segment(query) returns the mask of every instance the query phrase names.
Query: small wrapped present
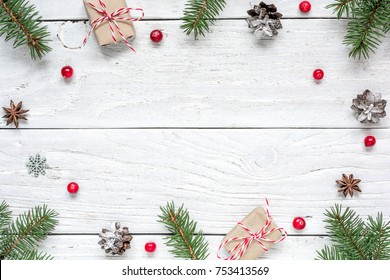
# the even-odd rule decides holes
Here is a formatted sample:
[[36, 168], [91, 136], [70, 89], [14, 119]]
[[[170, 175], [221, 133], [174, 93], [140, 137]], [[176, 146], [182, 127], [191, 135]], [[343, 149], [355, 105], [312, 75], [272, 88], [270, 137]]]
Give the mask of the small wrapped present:
[[281, 242], [287, 237], [287, 233], [283, 228], [279, 228], [273, 221], [273, 219], [270, 215], [268, 208], [269, 207], [268, 200], [266, 200], [267, 208], [257, 207], [233, 228], [225, 237], [219, 247], [219, 252], [223, 247], [227, 250], [230, 256], [226, 258], [221, 257], [218, 251], [218, 258], [226, 260], [251, 260], [256, 259], [271, 248], [273, 244]]
[[[90, 20], [91, 29], [84, 41], [85, 45], [93, 29], [99, 45], [103, 46], [111, 44], [115, 44], [118, 42], [123, 41], [133, 50], [128, 40], [135, 36], [135, 32], [133, 26], [132, 21], [137, 21], [142, 19], [144, 15], [142, 8], [128, 8], [125, 0], [83, 0], [86, 11]], [[142, 13], [140, 17], [135, 18], [131, 17], [130, 13], [133, 9]]]

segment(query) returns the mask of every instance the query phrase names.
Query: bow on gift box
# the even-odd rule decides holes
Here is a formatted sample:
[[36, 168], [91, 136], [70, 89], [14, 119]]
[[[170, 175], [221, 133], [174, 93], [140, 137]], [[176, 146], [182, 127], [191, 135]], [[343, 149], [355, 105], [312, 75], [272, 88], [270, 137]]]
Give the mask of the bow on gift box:
[[[96, 19], [90, 23], [91, 27], [92, 27], [88, 34], [85, 38], [83, 44], [84, 45], [86, 44], [88, 39], [90, 36], [92, 31], [99, 27], [102, 24], [107, 21], [109, 23], [109, 27], [111, 31], [112, 38], [115, 44], [118, 42], [115, 36], [115, 31], [116, 29], [123, 40], [130, 49], [135, 52], [135, 50], [124, 36], [117, 22], [118, 21], [139, 21], [144, 17], [144, 13], [143, 9], [139, 8], [126, 8], [122, 7], [113, 12], [109, 14], [106, 9], [106, 6], [103, 0], [99, 0], [100, 8], [95, 6], [93, 3], [89, 2], [87, 4], [102, 16]], [[119, 17], [123, 15], [128, 14], [133, 10], [141, 11], [143, 15], [137, 18], [127, 17]]]
[[[277, 227], [269, 229], [269, 228], [273, 221], [269, 211], [269, 203], [266, 198], [266, 208], [265, 210], [267, 218], [265, 224], [261, 229], [256, 232], [253, 232], [241, 222], [238, 222], [238, 225], [244, 229], [249, 235], [248, 237], [235, 237], [227, 239], [221, 243], [218, 249], [217, 258], [225, 260], [237, 260], [241, 258], [245, 253], [247, 249], [251, 246], [252, 242], [258, 242], [264, 251], [268, 252], [268, 250], [265, 246], [263, 242], [276, 243], [282, 242], [287, 236], [287, 232], [283, 228]], [[230, 256], [226, 258], [221, 257], [219, 254], [220, 250], [227, 244], [236, 241], [242, 241], [229, 251]], [[281, 238], [274, 240], [268, 238], [266, 236], [278, 230], [283, 234]]]

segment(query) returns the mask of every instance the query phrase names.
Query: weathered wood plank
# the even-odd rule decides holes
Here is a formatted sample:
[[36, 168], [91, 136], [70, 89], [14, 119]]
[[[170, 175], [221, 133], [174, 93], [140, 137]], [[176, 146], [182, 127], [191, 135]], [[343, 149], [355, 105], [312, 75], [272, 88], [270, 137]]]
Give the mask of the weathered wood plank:
[[[12, 50], [12, 45], [1, 41], [0, 63], [7, 66], [7, 71], [2, 71], [0, 90], [2, 94], [1, 106], [6, 106], [10, 99], [23, 100], [30, 113], [29, 122], [20, 126], [28, 128], [191, 127], [375, 127], [360, 125], [350, 108], [352, 98], [366, 89], [383, 93], [385, 99], [389, 99], [389, 81], [386, 74], [390, 71], [390, 40], [384, 40], [384, 44], [369, 61], [355, 61], [347, 57], [348, 49], [342, 45], [345, 24], [334, 20], [285, 20], [285, 28], [274, 41], [257, 41], [242, 21], [221, 21], [214, 27], [212, 36], [196, 41], [181, 34], [178, 21], [163, 21], [141, 22], [137, 24], [138, 38], [133, 44], [139, 53], [133, 55], [125, 45], [100, 49], [92, 37], [85, 48], [79, 48], [87, 31], [85, 23], [50, 23], [50, 29], [53, 33], [53, 51], [41, 62], [31, 62], [25, 49]], [[148, 38], [150, 30], [157, 27], [164, 29], [170, 34], [161, 46], [153, 46]], [[72, 81], [64, 82], [59, 70], [68, 63], [74, 67], [75, 75]], [[324, 68], [326, 77], [319, 85], [313, 81], [312, 73], [315, 68]], [[377, 127], [390, 127], [390, 118], [385, 118]], [[0, 128], [5, 127], [3, 118]]]
[[[60, 1], [54, 5], [48, 5], [46, 0], [31, 0], [38, 8], [44, 19], [49, 20], [74, 20], [87, 19], [82, 0], [74, 0]], [[145, 13], [145, 19], [178, 19], [182, 17], [184, 6], [187, 1], [167, 0], [161, 0], [157, 1], [151, 0], [137, 0], [133, 1], [127, 1], [129, 7], [140, 7], [144, 9]], [[334, 17], [331, 10], [325, 9], [325, 6], [331, 1], [327, 0], [318, 0], [312, 2], [312, 11], [308, 14], [302, 14], [299, 10], [298, 6], [300, 2], [298, 1], [282, 0], [267, 1], [267, 3], [274, 3], [285, 17], [298, 17], [302, 18], [313, 17]], [[246, 12], [250, 6], [249, 1], [245, 0], [243, 1], [227, 0], [227, 5], [220, 17], [223, 18], [243, 18], [247, 16]], [[261, 1], [253, 1], [253, 3], [259, 2]]]
[[[125, 260], [137, 260], [141, 259], [150, 260], [169, 260], [175, 258], [169, 253], [169, 249], [164, 243], [164, 236], [146, 235], [140, 235], [134, 236], [132, 243], [132, 248], [121, 257], [114, 257], [106, 255], [97, 243], [99, 239], [98, 235], [88, 236], [79, 236], [72, 235], [68, 236], [50, 236], [47, 240], [43, 242], [40, 249], [53, 255], [56, 260], [106, 260], [110, 259]], [[316, 251], [322, 249], [324, 245], [330, 243], [329, 238], [325, 237], [303, 237], [290, 236], [283, 242], [276, 245], [267, 253], [262, 256], [261, 259], [272, 259], [281, 260], [285, 259], [304, 260], [311, 260], [317, 257]], [[217, 259], [216, 252], [223, 236], [205, 236], [209, 244], [210, 254], [208, 259]], [[149, 241], [156, 242], [158, 248], [154, 254], [148, 254], [144, 249], [144, 244]]]
[[[45, 203], [61, 213], [58, 233], [96, 233], [102, 228], [117, 220], [127, 224], [137, 233], [164, 233], [164, 227], [156, 222], [160, 206], [173, 199], [178, 204], [184, 203], [205, 233], [224, 234], [240, 219], [257, 205], [264, 205], [264, 198], [269, 197], [271, 210], [276, 222], [290, 232], [294, 232], [290, 222], [296, 216], [305, 216], [309, 225], [303, 234], [325, 234], [322, 221], [324, 209], [338, 203], [353, 207], [363, 216], [383, 211], [386, 218], [390, 218], [390, 194], [388, 190], [390, 178], [390, 130], [375, 130], [378, 142], [373, 150], [366, 150], [362, 142], [367, 132], [358, 130], [295, 130], [249, 130], [0, 130], [1, 153], [0, 188], [1, 197], [6, 199], [16, 214], [37, 204]], [[351, 198], [345, 198], [337, 192], [335, 180], [340, 178], [342, 173], [353, 174], [362, 180], [361, 186], [363, 193]], [[39, 152], [45, 156], [50, 167], [46, 175], [36, 179], [27, 174], [25, 163], [29, 156]], [[69, 196], [65, 186], [71, 181], [78, 181], [81, 189], [76, 197]]]

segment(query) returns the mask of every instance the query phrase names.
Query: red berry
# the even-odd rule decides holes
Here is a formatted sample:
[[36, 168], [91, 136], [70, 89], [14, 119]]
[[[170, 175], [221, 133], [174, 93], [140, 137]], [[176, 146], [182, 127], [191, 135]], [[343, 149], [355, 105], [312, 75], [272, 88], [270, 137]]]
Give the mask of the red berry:
[[147, 242], [145, 245], [145, 251], [149, 253], [151, 253], [155, 252], [155, 251], [157, 247], [156, 243], [152, 242]]
[[303, 230], [305, 228], [306, 224], [305, 220], [301, 217], [296, 217], [295, 219], [294, 217], [293, 223], [293, 227], [297, 230]]
[[74, 72], [72, 67], [70, 66], [66, 66], [62, 68], [61, 73], [64, 78], [67, 79], [71, 78], [73, 76], [73, 72]]
[[299, 6], [300, 11], [303, 13], [308, 13], [311, 9], [311, 3], [308, 1], [302, 1]]
[[68, 184], [67, 188], [68, 192], [73, 194], [78, 192], [79, 188], [79, 185], [77, 183], [73, 182], [72, 182]]
[[150, 38], [152, 41], [152, 42], [156, 43], [160, 43], [163, 39], [163, 33], [159, 30], [153, 30], [150, 34]]
[[366, 147], [371, 147], [375, 145], [376, 143], [376, 138], [373, 136], [368, 136], [364, 139], [364, 143]]
[[324, 76], [324, 71], [320, 69], [315, 69], [317, 70], [314, 70], [313, 74], [313, 78], [316, 80], [322, 80]]

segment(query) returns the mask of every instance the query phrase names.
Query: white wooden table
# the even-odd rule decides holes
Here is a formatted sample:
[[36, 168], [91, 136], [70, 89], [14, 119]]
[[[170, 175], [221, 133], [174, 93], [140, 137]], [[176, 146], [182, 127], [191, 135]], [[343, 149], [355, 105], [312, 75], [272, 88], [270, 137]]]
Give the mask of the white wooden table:
[[[272, 214], [278, 225], [285, 227], [290, 234], [286, 241], [274, 247], [264, 258], [277, 259], [314, 259], [316, 251], [329, 242], [323, 222], [325, 209], [337, 203], [353, 207], [364, 217], [381, 212], [390, 220], [390, 117], [383, 119], [379, 125], [361, 125], [350, 108], [351, 100], [366, 89], [381, 93], [389, 100], [390, 42], [388, 38], [368, 62], [348, 59], [348, 49], [342, 45], [346, 21], [337, 21], [331, 11], [324, 8], [331, 0], [312, 1], [312, 11], [307, 15], [300, 14], [298, 8], [299, 1], [273, 0], [283, 15], [284, 28], [273, 41], [257, 41], [244, 22], [249, 1], [230, 1], [211, 33], [196, 41], [182, 33], [179, 27], [185, 0], [128, 1], [129, 6], [144, 7], [146, 19], [135, 24], [137, 37], [133, 44], [138, 54], [133, 54], [123, 45], [99, 48], [93, 37], [83, 49], [81, 43], [88, 30], [85, 11], [81, 0], [54, 1], [31, 0], [41, 12], [52, 33], [52, 52], [41, 62], [30, 61], [26, 49], [12, 49], [12, 44], [0, 41], [1, 91], [1, 106], [7, 106], [10, 99], [21, 100], [30, 111], [28, 123], [22, 123], [19, 130], [7, 127], [2, 118], [0, 134], [0, 196], [10, 204], [15, 215], [39, 204], [46, 204], [60, 213], [57, 231], [42, 244], [42, 248], [59, 259], [106, 259], [105, 252], [99, 248], [97, 233], [115, 221], [120, 221], [134, 233], [133, 248], [122, 258], [131, 259], [149, 258], [172, 259], [162, 241], [167, 231], [156, 221], [160, 206], [173, 199], [177, 205], [184, 203], [206, 234], [213, 260], [219, 242], [237, 221], [258, 205], [263, 205], [266, 197], [270, 200]], [[343, 172], [362, 179], [362, 193], [352, 198], [345, 198], [337, 192], [336, 179], [340, 179]], [[27, 174], [25, 164], [29, 156], [38, 153], [46, 157], [50, 168], [45, 176], [34, 178]], [[149, 38], [150, 31], [157, 28], [164, 30], [168, 35], [160, 46], [153, 45]], [[290, 223], [295, 216], [306, 217], [307, 227], [303, 232], [296, 232]], [[64, 82], [59, 70], [69, 63], [76, 71], [71, 82]], [[362, 140], [369, 134], [375, 135], [378, 141], [373, 150], [366, 150]], [[80, 190], [76, 197], [70, 197], [65, 186], [72, 181], [79, 182]], [[312, 80], [312, 71], [321, 67], [327, 76], [319, 85]], [[149, 240], [157, 242], [158, 251], [149, 257], [142, 247]]]

